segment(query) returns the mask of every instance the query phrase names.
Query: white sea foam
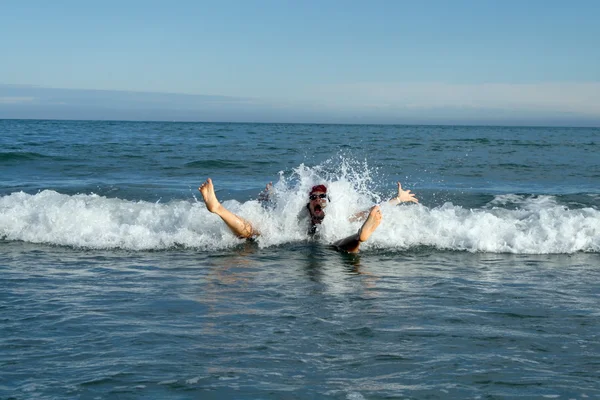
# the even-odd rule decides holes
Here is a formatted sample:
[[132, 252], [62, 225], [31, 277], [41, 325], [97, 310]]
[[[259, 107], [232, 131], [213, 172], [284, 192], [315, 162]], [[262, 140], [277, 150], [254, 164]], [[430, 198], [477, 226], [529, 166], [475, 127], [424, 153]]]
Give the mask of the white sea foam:
[[[201, 201], [175, 201], [165, 204], [109, 198], [91, 194], [68, 195], [46, 190], [34, 195], [21, 192], [0, 197], [0, 239], [88, 248], [119, 248], [135, 250], [150, 250], [182, 247], [203, 250], [215, 250], [238, 245], [241, 241], [233, 236], [218, 216], [208, 212]], [[383, 220], [381, 225], [362, 249], [404, 250], [420, 246], [427, 246], [448, 250], [503, 253], [551, 253], [600, 252], [600, 211], [592, 208], [571, 209], [558, 204], [552, 196], [530, 196], [505, 195], [497, 197], [483, 208], [467, 209], [457, 204], [447, 203], [438, 207], [411, 204], [394, 207], [384, 202], [382, 206]], [[267, 207], [255, 200], [241, 202], [226, 199], [223, 204], [232, 211], [251, 221], [262, 234], [256, 241], [261, 248], [308, 240], [307, 226], [299, 221], [298, 214], [306, 205], [306, 196], [312, 185], [326, 183], [332, 201], [326, 209], [327, 216], [320, 228], [322, 242], [329, 243], [356, 232], [362, 223], [349, 221], [347, 217], [381, 201], [381, 196], [368, 190], [371, 179], [367, 168], [358, 173], [347, 165], [334, 172], [327, 172], [327, 168], [309, 168], [301, 165], [289, 177], [282, 174], [274, 186], [272, 200]]]

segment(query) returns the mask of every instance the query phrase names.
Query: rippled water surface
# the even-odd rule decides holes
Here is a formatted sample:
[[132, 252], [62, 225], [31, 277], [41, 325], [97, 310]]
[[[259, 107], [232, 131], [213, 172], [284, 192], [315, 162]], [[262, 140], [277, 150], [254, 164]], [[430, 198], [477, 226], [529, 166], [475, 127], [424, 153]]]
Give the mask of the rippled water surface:
[[[0, 121], [0, 354], [0, 399], [390, 399], [600, 398], [600, 178], [597, 129], [471, 127], [202, 124], [58, 121]], [[348, 214], [392, 196], [397, 179], [419, 196], [421, 204], [382, 208], [384, 221], [358, 256], [334, 252], [328, 244], [360, 226], [347, 221]], [[252, 243], [236, 239], [198, 198], [196, 188], [208, 175], [214, 179], [220, 201], [261, 227], [262, 236]], [[327, 183], [332, 199], [319, 239], [310, 239], [295, 217], [311, 184]], [[267, 208], [256, 202], [257, 193], [271, 180], [277, 196]]]
[[358, 256], [343, 255], [319, 245], [279, 247], [265, 251], [248, 244], [223, 253], [193, 254], [186, 252], [143, 253], [80, 251], [5, 243], [2, 264], [2, 345], [3, 392], [18, 398], [164, 398], [430, 398], [529, 397], [576, 398], [600, 396], [600, 345], [597, 255], [553, 256], [504, 256], [480, 254], [416, 252], [399, 253], [375, 252]]

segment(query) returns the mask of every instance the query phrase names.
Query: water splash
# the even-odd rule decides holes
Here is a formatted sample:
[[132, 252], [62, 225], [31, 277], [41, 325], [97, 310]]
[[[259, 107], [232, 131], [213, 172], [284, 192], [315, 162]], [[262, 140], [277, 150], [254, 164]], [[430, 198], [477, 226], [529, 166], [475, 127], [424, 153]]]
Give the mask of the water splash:
[[[386, 203], [386, 196], [369, 188], [378, 184], [394, 190], [396, 182], [380, 182], [375, 169], [371, 169], [366, 162], [358, 162], [340, 157], [312, 167], [302, 164], [287, 173], [280, 172], [278, 181], [274, 183], [271, 199], [267, 206], [256, 200], [244, 201], [220, 199], [227, 208], [251, 221], [261, 233], [256, 243], [263, 248], [308, 240], [307, 226], [299, 221], [298, 214], [307, 205], [307, 194], [313, 185], [326, 184], [332, 200], [327, 209], [327, 215], [320, 229], [320, 240], [329, 243], [356, 232], [362, 222], [350, 222], [348, 216], [382, 202], [383, 223], [362, 249], [382, 249], [400, 251], [423, 246], [454, 251], [505, 253], [553, 253], [600, 252], [600, 211], [591, 207], [572, 209], [560, 204], [553, 196], [500, 195], [480, 208], [470, 209], [449, 202], [437, 207], [411, 204], [394, 207]], [[182, 247], [210, 251], [237, 246], [241, 241], [230, 233], [219, 217], [208, 212], [201, 201], [173, 201], [165, 204], [109, 198], [92, 194], [65, 195], [51, 190], [46, 190], [33, 195], [20, 192], [0, 197], [0, 239], [85, 248], [120, 248], [134, 250], [162, 250]]]

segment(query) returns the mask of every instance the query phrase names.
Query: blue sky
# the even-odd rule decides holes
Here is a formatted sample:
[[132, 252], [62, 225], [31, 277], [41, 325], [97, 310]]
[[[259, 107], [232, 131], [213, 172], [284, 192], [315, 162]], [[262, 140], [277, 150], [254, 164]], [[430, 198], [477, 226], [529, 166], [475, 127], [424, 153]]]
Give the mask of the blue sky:
[[537, 125], [600, 125], [600, 23], [600, 1], [539, 1], [535, 0], [471, 1], [274, 1], [261, 0], [231, 1], [85, 1], [1, 0], [0, 11], [0, 118], [146, 119], [268, 122], [528, 124]]

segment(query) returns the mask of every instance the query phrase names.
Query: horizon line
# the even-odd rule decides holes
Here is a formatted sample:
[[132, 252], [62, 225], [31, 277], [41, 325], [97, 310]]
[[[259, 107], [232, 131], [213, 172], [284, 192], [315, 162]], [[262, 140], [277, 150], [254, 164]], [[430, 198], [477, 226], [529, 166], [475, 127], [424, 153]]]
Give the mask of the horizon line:
[[465, 127], [486, 127], [509, 128], [558, 128], [581, 129], [600, 129], [600, 123], [597, 125], [555, 125], [533, 124], [511, 124], [505, 125], [494, 123], [394, 123], [368, 123], [354, 122], [350, 123], [336, 122], [278, 122], [244, 121], [227, 121], [179, 120], [158, 120], [124, 119], [113, 119], [59, 118], [8, 118], [0, 117], [0, 121], [8, 120], [13, 121], [51, 121], [74, 122], [113, 122], [136, 123], [172, 123], [195, 124], [237, 124], [241, 125], [246, 124], [277, 125], [329, 125], [352, 126], [419, 126], [442, 127], [450, 127], [454, 126]]

